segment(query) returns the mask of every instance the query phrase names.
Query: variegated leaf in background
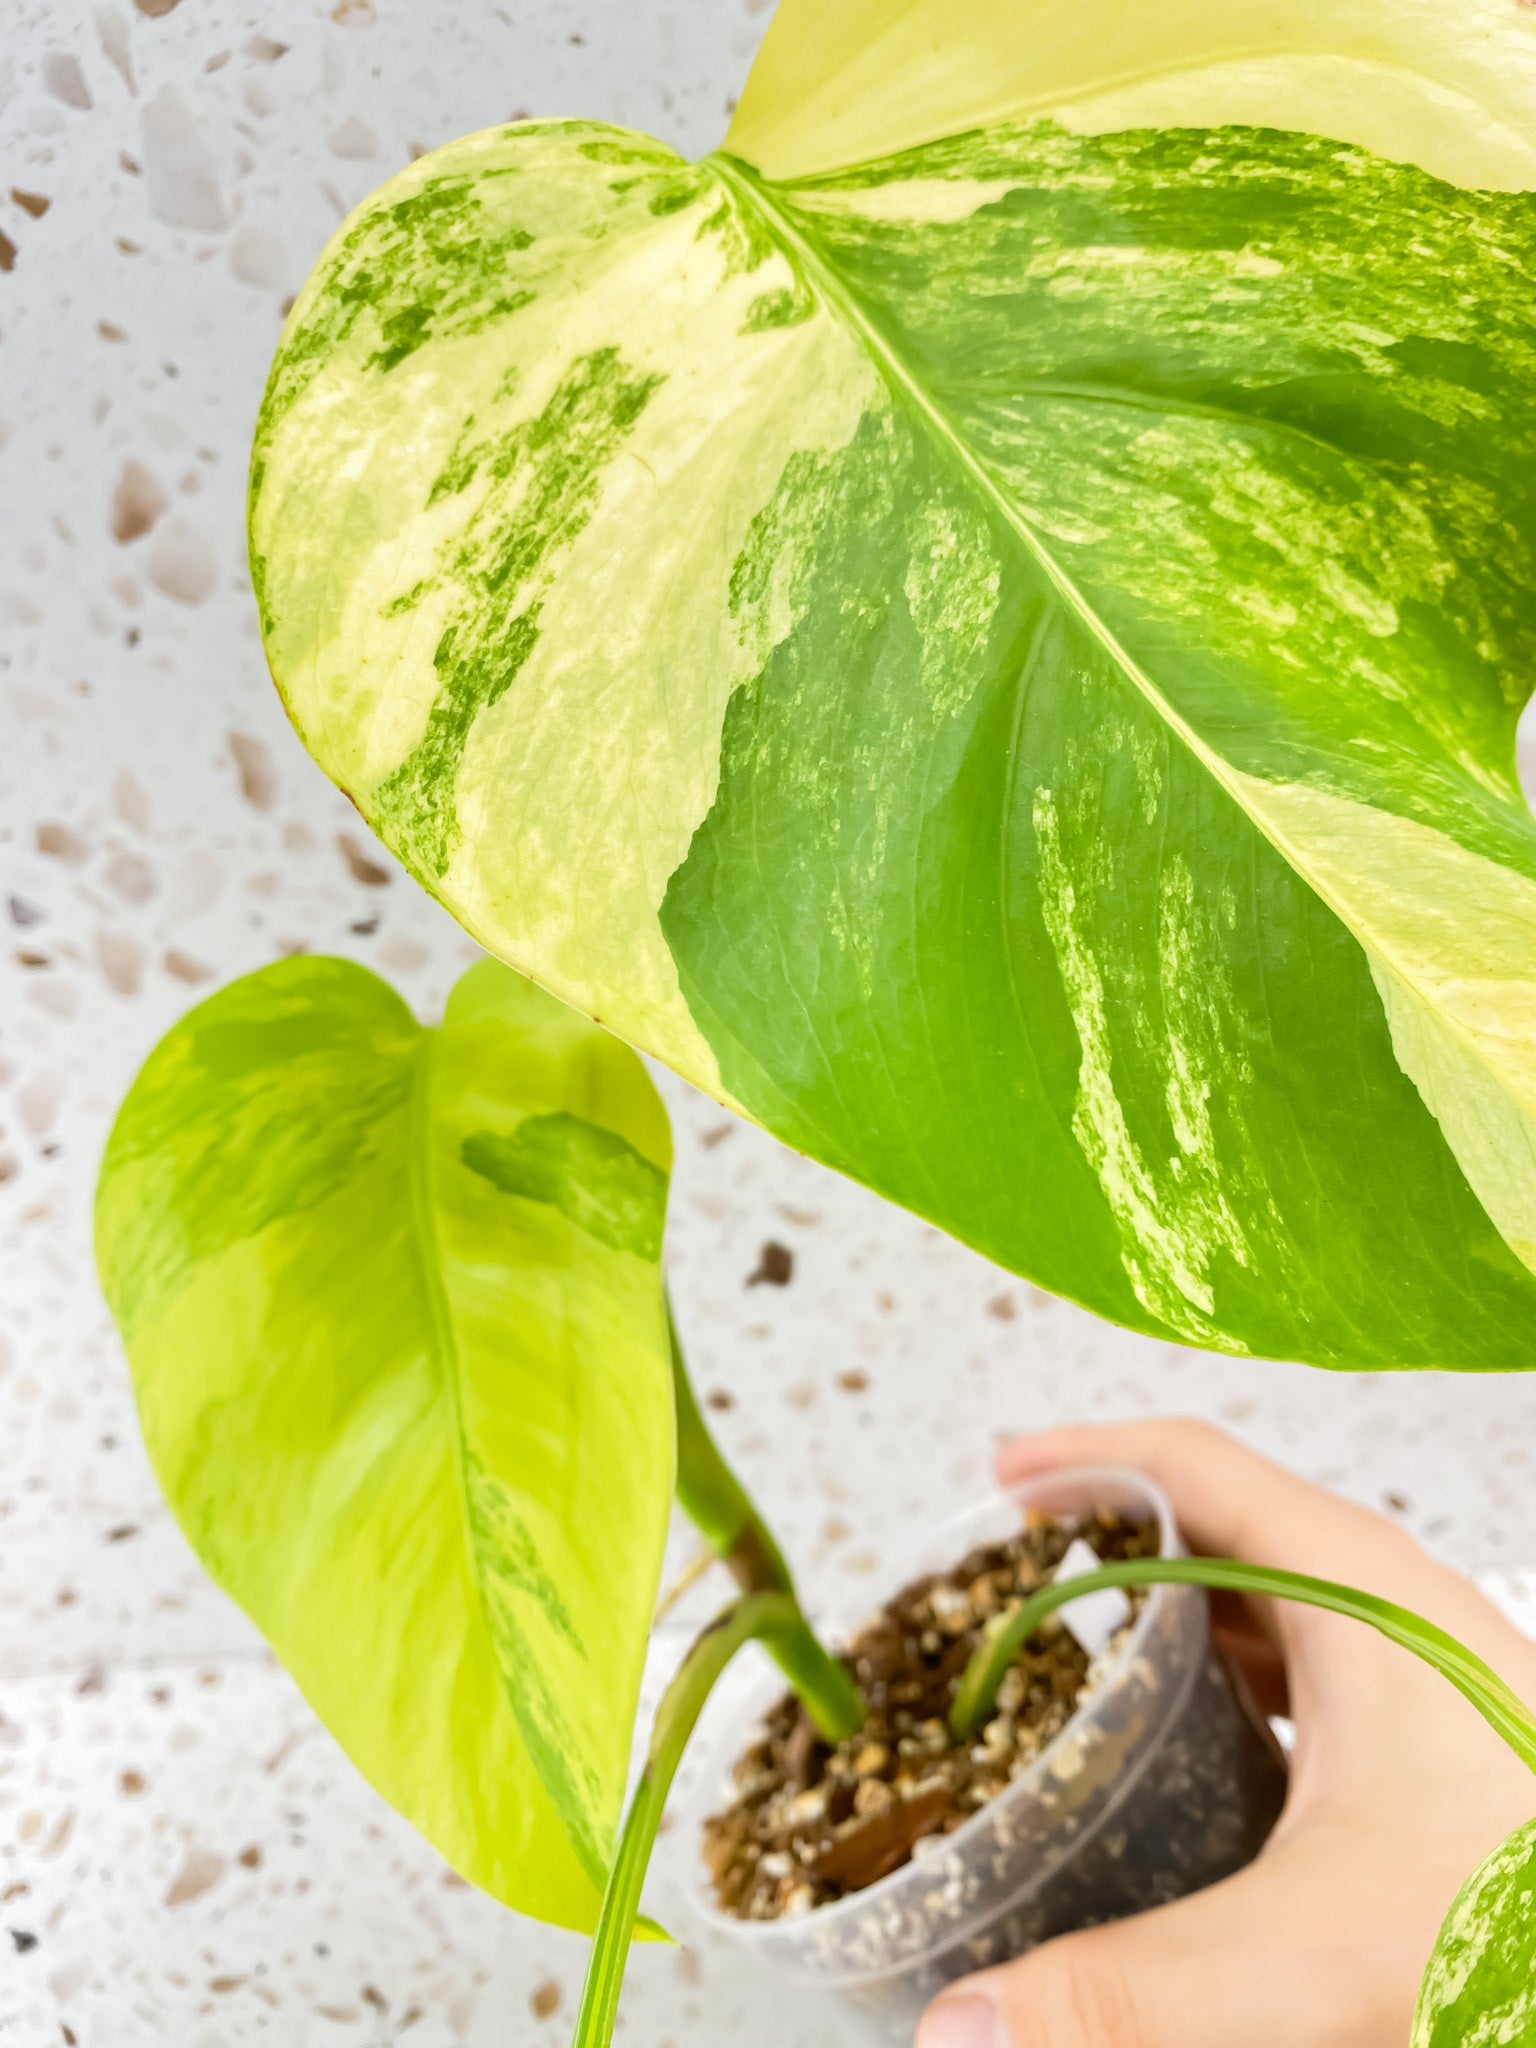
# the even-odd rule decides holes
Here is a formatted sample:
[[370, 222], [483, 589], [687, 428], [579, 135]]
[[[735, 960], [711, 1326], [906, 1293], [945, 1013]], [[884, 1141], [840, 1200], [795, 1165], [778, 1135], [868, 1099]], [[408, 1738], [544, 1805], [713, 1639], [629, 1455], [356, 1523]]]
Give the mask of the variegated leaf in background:
[[1110, 0], [783, 0], [723, 151], [693, 166], [647, 138], [575, 121], [475, 135], [411, 166], [343, 227], [293, 310], [261, 415], [252, 474], [252, 555], [271, 665], [304, 741], [418, 876], [494, 951], [770, 1129], [1042, 1283], [1150, 1334], [1342, 1366], [1524, 1366], [1536, 1320], [1536, 831], [1515, 779], [1514, 732], [1536, 651], [1536, 13], [1503, 0], [1340, 0], [1284, 8]]
[[1448, 1913], [1420, 1988], [1410, 2048], [1520, 2048], [1536, 2039], [1536, 1823], [1534, 1819], [1512, 1833], [1474, 1872]]
[[345, 960], [291, 958], [236, 982], [196, 1008], [157, 1046], [122, 1107], [103, 1162], [97, 1208], [97, 1262], [128, 1351], [148, 1452], [177, 1520], [212, 1576], [250, 1613], [356, 1765], [465, 1876], [526, 1913], [578, 1928], [594, 1925], [623, 1800], [636, 1701], [665, 1537], [674, 1465], [671, 1367], [658, 1264], [671, 1148], [666, 1116], [636, 1056], [497, 962], [482, 962], [457, 985], [439, 1029], [423, 1030], [387, 985]]

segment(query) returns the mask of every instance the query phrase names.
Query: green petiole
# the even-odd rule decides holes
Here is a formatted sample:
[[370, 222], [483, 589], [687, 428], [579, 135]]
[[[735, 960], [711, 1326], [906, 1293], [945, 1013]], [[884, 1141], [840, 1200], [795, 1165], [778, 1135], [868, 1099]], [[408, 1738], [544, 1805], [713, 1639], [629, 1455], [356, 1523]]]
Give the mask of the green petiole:
[[791, 1572], [773, 1537], [713, 1440], [695, 1399], [668, 1300], [677, 1442], [677, 1494], [680, 1505], [732, 1572], [744, 1594], [778, 1592], [794, 1604], [795, 1624], [777, 1632], [766, 1644], [822, 1737], [833, 1745], [857, 1731], [865, 1719], [864, 1704], [850, 1672], [820, 1642], [801, 1611]]
[[1051, 1613], [1083, 1595], [1105, 1588], [1184, 1584], [1294, 1600], [1336, 1612], [1374, 1627], [1390, 1640], [1413, 1652], [1457, 1687], [1529, 1768], [1536, 1772], [1536, 1717], [1487, 1664], [1446, 1632], [1392, 1602], [1324, 1579], [1226, 1559], [1132, 1559], [1044, 1586], [1001, 1617], [974, 1652], [964, 1672], [950, 1714], [950, 1727], [957, 1740], [970, 1736], [990, 1716], [1003, 1675], [1025, 1641]]
[[793, 1594], [773, 1590], [745, 1595], [721, 1613], [696, 1639], [663, 1696], [653, 1726], [647, 1758], [627, 1813], [605, 1891], [589, 1961], [572, 2048], [607, 2048], [612, 2032], [643, 1884], [658, 1827], [676, 1770], [705, 1701], [730, 1660], [748, 1641], [761, 1640], [774, 1655], [806, 1627]]
[[748, 1641], [760, 1640], [775, 1659], [822, 1737], [834, 1745], [859, 1729], [865, 1717], [864, 1703], [847, 1668], [821, 1644], [802, 1612], [790, 1570], [774, 1538], [713, 1440], [695, 1398], [668, 1300], [677, 1442], [677, 1492], [679, 1503], [735, 1577], [743, 1593], [696, 1640], [664, 1695], [653, 1726], [647, 1760], [631, 1800], [602, 1902], [572, 2048], [605, 2048], [610, 2040], [646, 1870], [673, 1777], [705, 1700], [733, 1655]]

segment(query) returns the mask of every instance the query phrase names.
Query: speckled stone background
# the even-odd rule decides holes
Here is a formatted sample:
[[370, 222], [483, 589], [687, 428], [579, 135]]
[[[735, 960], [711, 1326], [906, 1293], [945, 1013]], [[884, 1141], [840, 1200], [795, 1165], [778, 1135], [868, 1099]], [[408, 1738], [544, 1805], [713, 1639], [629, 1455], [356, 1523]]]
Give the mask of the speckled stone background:
[[[292, 739], [264, 673], [241, 543], [247, 437], [286, 299], [344, 212], [414, 152], [517, 113], [584, 113], [635, 125], [699, 152], [716, 142], [772, 0], [6, 0], [0, 44], [0, 917], [0, 2037], [3, 2048], [229, 2048], [236, 2043], [552, 2044], [565, 2038], [579, 1982], [583, 1944], [519, 1922], [465, 1886], [359, 1781], [240, 1615], [205, 1581], [160, 1503], [139, 1444], [120, 1351], [93, 1284], [88, 1233], [93, 1172], [113, 1105], [154, 1038], [201, 992], [284, 951], [335, 950], [376, 965], [429, 1015], [473, 948], [371, 842]], [[972, 1494], [999, 1432], [1056, 1418], [1196, 1411], [1403, 1521], [1529, 1611], [1520, 1562], [1536, 1559], [1536, 1382], [1336, 1377], [1181, 1353], [1106, 1327], [1041, 1295], [668, 1082], [680, 1146], [669, 1246], [681, 1316], [721, 1434], [784, 1534], [816, 1601], [844, 1607], [876, 1589], [882, 1543]], [[821, 2048], [858, 2038], [841, 2015], [748, 1980], [709, 1949], [636, 1955], [621, 2037], [648, 2048], [717, 2042]], [[688, 1855], [676, 1833], [664, 1845], [656, 1899], [664, 1912]], [[770, 1239], [792, 1254], [788, 1284], [750, 1283]]]

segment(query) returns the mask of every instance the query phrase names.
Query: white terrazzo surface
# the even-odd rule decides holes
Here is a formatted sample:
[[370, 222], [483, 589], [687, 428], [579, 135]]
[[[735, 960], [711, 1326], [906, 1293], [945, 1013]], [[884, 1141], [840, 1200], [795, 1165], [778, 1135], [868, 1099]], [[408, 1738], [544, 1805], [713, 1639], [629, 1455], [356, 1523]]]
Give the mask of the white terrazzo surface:
[[[596, 114], [702, 149], [713, 144], [768, 16], [764, 0], [6, 0], [0, 35], [0, 912], [0, 1993], [2, 2048], [230, 2048], [236, 2043], [558, 2044], [570, 2025], [582, 1944], [518, 1922], [459, 1882], [355, 1777], [242, 1618], [204, 1581], [159, 1502], [138, 1443], [119, 1350], [91, 1278], [87, 1227], [94, 1166], [113, 1105], [151, 1042], [202, 989], [300, 946], [374, 963], [429, 1014], [472, 948], [365, 837], [290, 735], [263, 671], [240, 541], [246, 440], [284, 301], [343, 212], [414, 149], [520, 112]], [[1056, 1418], [1195, 1411], [1405, 1521], [1453, 1561], [1496, 1574], [1536, 1557], [1536, 1382], [1345, 1377], [1184, 1354], [1111, 1329], [1044, 1297], [671, 1084], [680, 1146], [670, 1245], [680, 1310], [720, 1430], [823, 1602], [873, 1591], [881, 1542], [957, 1505], [981, 1482], [995, 1434]], [[825, 2048], [854, 2039], [842, 2016], [746, 1981], [717, 1957], [647, 1950], [634, 1960], [621, 2037], [646, 2048]], [[768, 1237], [795, 1254], [788, 1287], [746, 1286]]]

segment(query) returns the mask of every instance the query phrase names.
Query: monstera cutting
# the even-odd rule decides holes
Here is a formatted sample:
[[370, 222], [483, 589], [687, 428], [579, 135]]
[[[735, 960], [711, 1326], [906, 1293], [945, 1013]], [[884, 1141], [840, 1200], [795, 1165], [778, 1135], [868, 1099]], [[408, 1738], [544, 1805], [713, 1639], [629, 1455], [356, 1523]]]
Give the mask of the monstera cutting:
[[785, 0], [721, 151], [693, 164], [646, 137], [573, 120], [492, 129], [425, 157], [382, 189], [339, 233], [293, 309], [259, 419], [250, 495], [253, 564], [270, 664], [302, 738], [404, 861], [488, 947], [735, 1108], [1039, 1282], [1160, 1338], [1345, 1367], [1526, 1365], [1536, 1289], [1536, 831], [1514, 775], [1514, 725], [1536, 661], [1536, 199], [1536, 17], [1510, 0], [1337, 0], [1304, 11], [995, 0], [954, 23], [940, 0]]
[[[773, 1649], [820, 1739], [847, 1739], [864, 1710], [848, 1668], [814, 1638], [777, 1545], [714, 1450], [688, 1387], [659, 1275], [669, 1136], [636, 1046], [782, 1138], [1033, 1279], [1154, 1338], [1343, 1367], [1524, 1367], [1536, 1316], [1536, 829], [1515, 775], [1514, 734], [1536, 653], [1536, 12], [1506, 0], [1332, 0], [1302, 8], [1075, 0], [783, 0], [722, 148], [696, 164], [642, 135], [577, 119], [514, 123], [425, 156], [364, 204], [324, 253], [285, 328], [257, 428], [249, 501], [253, 576], [271, 668], [305, 744], [410, 869], [490, 951], [429, 1033], [360, 968], [292, 960], [215, 996], [154, 1053], [113, 1132], [97, 1236], [158, 1472], [200, 1554], [258, 1620], [361, 1767], [465, 1873], [522, 1910], [597, 1934], [578, 2039], [605, 2042], [666, 1790], [705, 1693], [743, 1641]], [[1420, 2044], [1529, 2024], [1530, 1840], [1517, 1834], [1467, 1886], [1424, 1983]], [[1414, 1616], [1327, 1582], [1214, 1561], [1135, 1557], [1075, 1586], [1199, 1581], [1352, 1613], [1429, 1659], [1535, 1764], [1536, 1721], [1484, 1665]], [[621, 1827], [635, 1704], [673, 1485], [741, 1588], [672, 1681]], [[957, 1679], [950, 1733], [968, 1742], [1060, 1584], [1009, 1609]]]

